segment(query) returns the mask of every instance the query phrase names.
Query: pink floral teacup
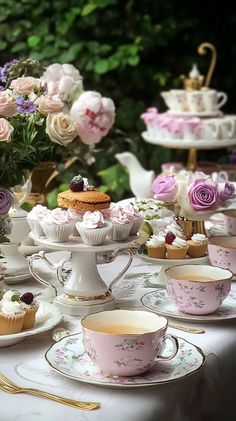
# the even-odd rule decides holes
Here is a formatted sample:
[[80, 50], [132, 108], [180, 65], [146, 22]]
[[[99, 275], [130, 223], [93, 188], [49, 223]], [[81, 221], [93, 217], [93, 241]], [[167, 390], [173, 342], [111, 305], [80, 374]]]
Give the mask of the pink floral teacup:
[[207, 265], [179, 265], [166, 269], [166, 289], [169, 296], [175, 303], [180, 310], [186, 313], [197, 315], [203, 315], [210, 314], [216, 311], [229, 293], [231, 286], [231, 281], [233, 274], [229, 270]]
[[[139, 375], [150, 369], [158, 360], [169, 360], [173, 358], [178, 351], [178, 340], [172, 335], [166, 335], [168, 323], [167, 319], [150, 312], [144, 311], [117, 310], [111, 311], [104, 311], [86, 316], [82, 320], [83, 340], [86, 351], [94, 363], [106, 374], [122, 376], [128, 376]], [[167, 339], [172, 342], [173, 348], [171, 355], [165, 356], [161, 355], [165, 346], [165, 342]]]

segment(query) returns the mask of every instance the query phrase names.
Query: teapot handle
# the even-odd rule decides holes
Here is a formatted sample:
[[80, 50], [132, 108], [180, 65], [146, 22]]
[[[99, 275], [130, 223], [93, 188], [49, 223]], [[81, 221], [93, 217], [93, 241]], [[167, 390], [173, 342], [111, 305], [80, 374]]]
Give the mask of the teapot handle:
[[109, 290], [112, 291], [112, 288], [118, 281], [129, 268], [133, 260], [134, 254], [134, 249], [129, 248], [127, 249], [123, 249], [116, 251], [113, 252], [109, 257], [109, 262], [113, 261], [117, 256], [126, 254], [127, 255], [129, 256], [128, 262], [118, 275], [110, 282], [109, 286]]
[[34, 265], [34, 261], [39, 259], [42, 260], [47, 264], [50, 269], [56, 270], [57, 274], [57, 278], [62, 286], [64, 285], [64, 280], [62, 276], [62, 272], [64, 264], [64, 263], [68, 261], [68, 258], [63, 259], [61, 260], [57, 263], [53, 263], [45, 256], [46, 252], [45, 251], [41, 251], [38, 253], [36, 253], [28, 257], [29, 270], [32, 275], [37, 281], [46, 286], [50, 286], [54, 289], [56, 297], [58, 293], [58, 292], [57, 288], [49, 282], [44, 279], [38, 274], [35, 272]]

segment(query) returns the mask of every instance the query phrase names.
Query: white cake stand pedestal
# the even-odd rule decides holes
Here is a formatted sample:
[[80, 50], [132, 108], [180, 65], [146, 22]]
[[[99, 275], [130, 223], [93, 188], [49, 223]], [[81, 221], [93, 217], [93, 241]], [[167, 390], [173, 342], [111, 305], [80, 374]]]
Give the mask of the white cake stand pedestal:
[[[62, 250], [71, 252], [71, 266], [72, 270], [65, 283], [62, 274], [64, 264], [67, 260], [67, 258], [54, 265], [45, 255], [44, 250], [29, 257], [29, 269], [34, 278], [44, 285], [50, 285], [54, 288], [56, 296], [54, 302], [60, 309], [63, 313], [71, 315], [84, 315], [100, 311], [113, 309], [115, 306], [115, 300], [111, 290], [113, 286], [129, 268], [133, 259], [133, 251], [130, 247], [132, 243], [137, 237], [129, 237], [126, 241], [116, 242], [107, 239], [105, 243], [99, 246], [90, 246], [82, 243], [80, 237], [75, 236], [71, 236], [67, 242], [61, 243], [57, 243], [49, 241], [44, 237], [37, 237], [31, 231], [30, 236], [36, 244], [46, 247], [53, 250]], [[114, 279], [110, 281], [109, 286], [103, 281], [97, 269], [97, 259], [101, 262], [112, 262], [119, 254], [127, 254], [129, 258], [127, 263], [121, 271]], [[35, 271], [33, 262], [38, 259], [42, 259], [50, 268], [55, 270], [60, 287], [57, 289], [46, 280], [40, 277]]]
[[168, 268], [174, 266], [180, 265], [207, 264], [209, 260], [208, 255], [198, 258], [173, 259], [165, 259], [151, 258], [144, 254], [139, 253], [139, 256], [143, 261], [151, 263], [161, 267], [161, 269], [157, 277], [157, 282], [154, 284], [163, 287], [165, 287], [166, 283], [165, 282], [165, 273]]

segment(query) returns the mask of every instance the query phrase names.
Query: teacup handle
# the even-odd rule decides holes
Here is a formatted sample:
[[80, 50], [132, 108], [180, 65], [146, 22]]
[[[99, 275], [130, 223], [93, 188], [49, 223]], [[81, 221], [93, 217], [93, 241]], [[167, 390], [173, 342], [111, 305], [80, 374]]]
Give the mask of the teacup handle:
[[44, 279], [35, 272], [34, 265], [34, 261], [39, 259], [44, 261], [50, 269], [55, 270], [56, 270], [57, 274], [57, 278], [61, 285], [62, 287], [64, 284], [64, 280], [62, 276], [62, 272], [64, 264], [68, 261], [68, 258], [66, 258], [61, 260], [57, 263], [53, 263], [45, 256], [46, 252], [45, 251], [41, 251], [38, 253], [36, 253], [28, 257], [29, 270], [32, 275], [37, 281], [46, 286], [50, 286], [54, 289], [56, 296], [58, 293], [58, 291], [56, 287], [49, 282]]
[[156, 361], [163, 360], [167, 361], [170, 360], [175, 357], [179, 349], [179, 345], [177, 337], [173, 336], [175, 335], [168, 334], [163, 337], [162, 342], [163, 346], [160, 352], [162, 352], [164, 348], [164, 343], [166, 340], [170, 340], [172, 342], [173, 348], [172, 353], [168, 356], [164, 357], [166, 356], [158, 355], [155, 360]]
[[109, 290], [112, 291], [112, 288], [118, 281], [129, 268], [133, 260], [134, 254], [134, 250], [130, 248], [126, 249], [123, 249], [115, 251], [109, 256], [109, 260], [110, 262], [114, 260], [117, 256], [126, 254], [130, 257], [129, 258], [127, 263], [120, 273], [110, 282], [109, 286]]
[[[222, 92], [218, 92], [217, 99], [218, 99], [217, 106], [219, 108], [221, 108], [227, 101], [228, 97], [226, 93]], [[221, 97], [221, 101], [220, 99]]]

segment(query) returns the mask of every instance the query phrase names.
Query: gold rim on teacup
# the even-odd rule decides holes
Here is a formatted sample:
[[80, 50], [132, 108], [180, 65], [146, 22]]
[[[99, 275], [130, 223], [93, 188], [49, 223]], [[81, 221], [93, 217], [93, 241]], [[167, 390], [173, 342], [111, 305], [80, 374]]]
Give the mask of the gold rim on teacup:
[[[232, 278], [234, 275], [232, 271], [228, 269], [223, 268], [219, 266], [215, 266], [205, 265], [193, 264], [187, 265], [179, 264], [181, 265], [176, 265], [169, 267], [165, 270], [165, 273], [168, 277], [168, 272], [167, 274], [168, 271], [173, 269], [182, 267], [182, 268], [187, 270], [187, 269], [191, 267], [196, 267], [194, 268], [199, 269], [203, 267], [205, 268], [209, 268], [211, 270], [218, 269], [221, 271], [226, 271], [230, 273], [230, 276], [222, 278], [217, 279], [211, 278], [209, 276], [209, 282], [226, 281], [232, 279]], [[192, 279], [189, 280], [184, 279], [181, 281], [192, 282], [200, 282], [202, 281], [197, 279], [191, 280]], [[174, 274], [171, 274], [170, 276], [173, 278], [171, 279], [180, 280], [178, 277], [178, 279], [174, 278]]]

